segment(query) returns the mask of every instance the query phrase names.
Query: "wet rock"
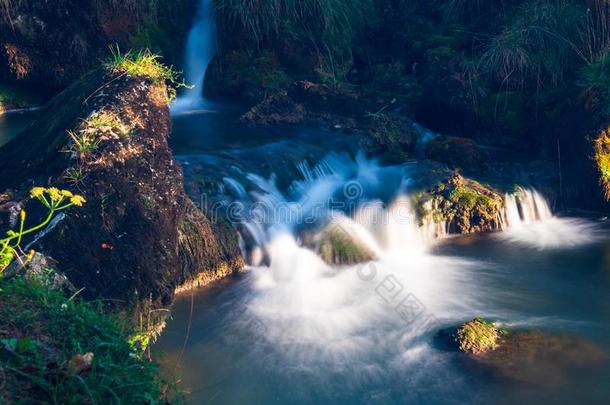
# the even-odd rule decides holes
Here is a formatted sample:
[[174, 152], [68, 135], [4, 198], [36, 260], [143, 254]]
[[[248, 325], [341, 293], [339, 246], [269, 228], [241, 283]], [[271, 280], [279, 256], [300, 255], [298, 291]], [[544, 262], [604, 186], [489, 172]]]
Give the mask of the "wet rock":
[[597, 366], [608, 360], [608, 353], [596, 344], [584, 338], [572, 336], [557, 335], [540, 331], [509, 331], [480, 318], [476, 318], [455, 328], [442, 329], [436, 336], [435, 343], [439, 349], [460, 351], [468, 355], [469, 362], [464, 366], [476, 366], [497, 377], [533, 384], [557, 386], [566, 382], [571, 373]]
[[473, 180], [455, 173], [448, 178], [440, 182], [435, 186], [418, 195], [416, 204], [421, 221], [440, 223], [446, 223], [449, 233], [462, 234], [500, 230], [502, 209], [504, 204], [503, 197], [496, 191]]
[[328, 265], [352, 265], [367, 262], [375, 259], [375, 253], [364, 244], [351, 234], [341, 224], [341, 222], [332, 222], [321, 231], [307, 241], [308, 237], [305, 237], [305, 244], [309, 244]]
[[342, 90], [329, 87], [323, 84], [305, 80], [293, 82], [288, 91], [288, 95], [297, 102], [302, 104], [309, 110], [316, 113], [332, 113], [333, 115], [354, 116], [361, 116], [366, 112], [367, 108], [366, 103], [362, 101], [359, 93], [355, 91]]
[[608, 360], [608, 355], [602, 348], [590, 341], [581, 337], [555, 335], [538, 331], [518, 331], [507, 333], [502, 339], [501, 344], [494, 350], [475, 357], [478, 363], [488, 368], [501, 377], [529, 383], [545, 385], [560, 385], [566, 382], [570, 372], [580, 369], [587, 369]]
[[71, 294], [75, 293], [77, 290], [70, 282], [66, 276], [57, 269], [57, 263], [54, 259], [39, 252], [32, 252], [27, 255], [20, 258], [20, 260], [16, 260], [7, 267], [2, 276], [7, 279], [22, 274], [27, 280], [34, 280], [42, 283], [52, 289], [64, 291]]

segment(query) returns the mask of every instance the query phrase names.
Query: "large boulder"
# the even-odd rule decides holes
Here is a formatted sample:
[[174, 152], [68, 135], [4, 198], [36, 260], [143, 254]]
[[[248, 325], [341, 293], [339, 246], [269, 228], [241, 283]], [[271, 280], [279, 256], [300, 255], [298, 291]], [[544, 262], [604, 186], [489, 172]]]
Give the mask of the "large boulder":
[[123, 305], [144, 300], [167, 305], [179, 286], [215, 279], [239, 270], [243, 264], [236, 235], [227, 224], [213, 220], [197, 208], [184, 192], [182, 170], [171, 154], [167, 140], [170, 131], [169, 96], [168, 88], [162, 79], [144, 76], [131, 76], [119, 69], [100, 69], [89, 74], [57, 96], [48, 104], [35, 123], [19, 137], [0, 149], [0, 190], [13, 189], [12, 198], [19, 200], [31, 186], [51, 184], [62, 188], [76, 190], [88, 200], [84, 207], [74, 210], [38, 243], [36, 248], [53, 257], [75, 286], [85, 288], [83, 294], [91, 298], [102, 297]]

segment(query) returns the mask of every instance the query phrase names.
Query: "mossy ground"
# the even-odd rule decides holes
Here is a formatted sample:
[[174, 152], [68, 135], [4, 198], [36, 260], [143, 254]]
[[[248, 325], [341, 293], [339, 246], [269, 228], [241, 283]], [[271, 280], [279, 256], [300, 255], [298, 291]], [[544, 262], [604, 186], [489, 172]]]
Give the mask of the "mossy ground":
[[0, 280], [0, 396], [3, 403], [37, 403], [72, 404], [92, 403], [103, 404], [133, 404], [158, 403], [166, 395], [168, 386], [161, 378], [156, 364], [142, 359], [137, 350], [128, 343], [130, 330], [119, 317], [103, 312], [101, 304], [88, 303], [74, 297], [69, 298], [61, 292], [48, 289], [44, 281], [17, 276], [9, 280]]

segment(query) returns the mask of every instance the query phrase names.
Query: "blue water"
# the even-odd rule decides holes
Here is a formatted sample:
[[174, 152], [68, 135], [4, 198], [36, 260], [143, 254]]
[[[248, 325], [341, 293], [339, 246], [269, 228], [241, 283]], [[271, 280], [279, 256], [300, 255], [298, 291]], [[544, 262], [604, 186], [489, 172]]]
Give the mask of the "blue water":
[[[610, 393], [610, 227], [601, 218], [593, 218], [557, 219], [529, 228], [513, 233], [455, 237], [417, 247], [405, 244], [403, 253], [375, 263], [376, 279], [363, 278], [359, 268], [323, 269], [314, 254], [298, 246], [298, 239], [278, 237], [270, 249], [271, 266], [248, 267], [241, 275], [178, 297], [172, 308], [172, 317], [152, 353], [163, 362], [164, 369], [180, 378], [179, 388], [186, 390], [189, 404], [285, 404], [520, 403], [606, 403]], [[301, 180], [302, 174], [293, 167], [300, 160], [307, 160], [313, 165], [331, 151], [356, 154], [359, 137], [307, 128], [250, 129], [235, 124], [235, 116], [202, 114], [175, 118], [172, 145], [185, 169], [187, 189], [207, 176], [212, 184], [236, 172]], [[539, 330], [558, 340], [549, 340], [549, 347], [538, 348], [533, 354], [494, 366], [475, 361], [463, 354], [451, 350], [437, 337], [437, 332], [478, 316], [489, 318], [514, 331]], [[395, 305], [412, 291], [434, 323], [405, 322]], [[358, 174], [388, 190], [399, 189], [397, 181], [376, 164], [356, 162]], [[401, 286], [399, 295], [390, 298], [380, 293], [380, 285], [390, 278]], [[277, 187], [290, 189], [288, 179]], [[538, 243], [538, 236], [554, 243]]]

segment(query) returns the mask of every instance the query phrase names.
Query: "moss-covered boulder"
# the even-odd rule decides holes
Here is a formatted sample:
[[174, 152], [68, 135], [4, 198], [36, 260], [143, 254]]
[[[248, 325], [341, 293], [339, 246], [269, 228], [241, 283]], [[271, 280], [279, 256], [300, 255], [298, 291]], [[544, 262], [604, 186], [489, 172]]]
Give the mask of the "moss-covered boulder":
[[[308, 241], [305, 242], [311, 245], [322, 259], [329, 265], [352, 265], [367, 262], [375, 259], [376, 255], [371, 249], [353, 235], [343, 226], [341, 221], [333, 221]], [[345, 226], [350, 226], [346, 222]]]
[[170, 129], [168, 102], [172, 95], [165, 83], [172, 75], [150, 55], [144, 54], [133, 60], [129, 57], [117, 59], [114, 64], [91, 73], [54, 98], [46, 107], [32, 127], [0, 150], [0, 190], [13, 189], [13, 199], [24, 195], [31, 186], [51, 184], [63, 188], [76, 190], [88, 200], [80, 210], [71, 212], [35, 246], [55, 259], [74, 285], [85, 288], [83, 294], [88, 297], [102, 297], [123, 305], [144, 300], [165, 305], [169, 303], [177, 287], [184, 284], [218, 278], [238, 270], [243, 264], [236, 235], [229, 226], [212, 220], [207, 214], [197, 209], [184, 192], [182, 170], [173, 157], [167, 142]]
[[494, 231], [500, 229], [502, 211], [504, 204], [503, 198], [500, 194], [489, 187], [485, 186], [474, 180], [466, 178], [454, 172], [450, 177], [433, 187], [418, 195], [416, 203], [421, 220], [438, 223], [445, 222], [450, 233], [463, 234]]
[[493, 351], [500, 345], [500, 340], [503, 333], [492, 323], [480, 318], [476, 318], [459, 326], [455, 335], [455, 340], [460, 351], [477, 355]]

